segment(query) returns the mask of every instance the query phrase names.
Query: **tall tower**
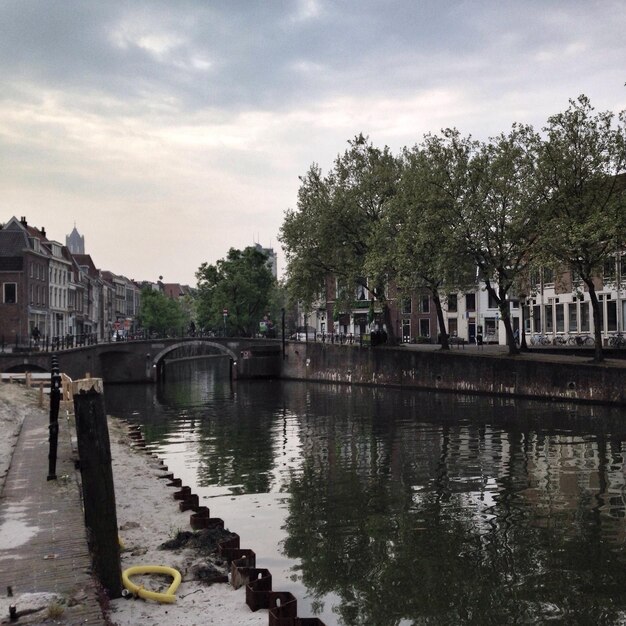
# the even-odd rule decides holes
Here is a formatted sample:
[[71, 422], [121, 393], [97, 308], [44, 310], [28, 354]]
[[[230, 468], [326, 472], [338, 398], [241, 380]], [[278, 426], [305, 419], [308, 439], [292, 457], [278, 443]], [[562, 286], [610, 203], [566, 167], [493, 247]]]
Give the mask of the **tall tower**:
[[267, 265], [275, 279], [277, 279], [277, 255], [272, 248], [263, 248], [260, 244], [255, 242], [254, 246], [257, 251], [261, 252], [266, 255], [268, 260]]
[[66, 245], [69, 250], [71, 254], [85, 254], [85, 249], [84, 236], [80, 235], [77, 230], [75, 225], [70, 235], [66, 236]]

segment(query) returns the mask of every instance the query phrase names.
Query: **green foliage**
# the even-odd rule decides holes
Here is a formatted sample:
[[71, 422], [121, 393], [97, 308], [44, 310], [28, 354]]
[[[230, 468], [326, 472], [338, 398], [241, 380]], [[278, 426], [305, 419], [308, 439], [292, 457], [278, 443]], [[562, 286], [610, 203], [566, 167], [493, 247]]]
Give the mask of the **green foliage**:
[[336, 159], [332, 171], [325, 177], [315, 163], [301, 179], [297, 209], [287, 211], [280, 235], [288, 262], [287, 278], [289, 294], [303, 302], [306, 309], [324, 292], [326, 276], [331, 275], [336, 278], [347, 294], [354, 293], [357, 283], [366, 286], [368, 298], [378, 300], [387, 309], [386, 288], [393, 269], [389, 253], [389, 236], [385, 214], [396, 191], [398, 176], [398, 162], [387, 147], [381, 150], [373, 146], [365, 136], [359, 135], [348, 143], [348, 150]]
[[485, 143], [461, 136], [457, 130], [447, 130], [439, 137], [427, 136], [424, 148], [430, 173], [428, 184], [434, 191], [432, 199], [441, 209], [450, 239], [448, 250], [457, 250], [456, 257], [471, 259], [490, 294], [498, 304], [502, 320], [505, 326], [510, 352], [516, 352], [507, 299], [516, 280], [525, 272], [535, 253], [541, 207], [541, 192], [535, 175], [539, 138], [531, 127], [514, 124], [509, 134], [501, 134]]
[[615, 115], [610, 112], [595, 113], [588, 98], [583, 95], [571, 101], [567, 110], [550, 117], [544, 131], [547, 139], [541, 144], [538, 172], [544, 192], [545, 209], [543, 214], [541, 248], [542, 258], [545, 263], [563, 266], [574, 271], [587, 286], [592, 304], [596, 334], [596, 359], [601, 361], [602, 351], [600, 333], [600, 308], [595, 291], [594, 276], [600, 274], [608, 255], [621, 248], [626, 225], [626, 199], [623, 180], [626, 167], [626, 111], [619, 113], [619, 123], [615, 124]]
[[224, 318], [223, 311], [227, 309], [226, 326], [226, 333], [244, 336], [250, 336], [256, 334], [260, 320], [268, 311], [268, 306], [276, 285], [271, 270], [267, 267], [267, 256], [253, 247], [249, 247], [242, 250], [230, 249], [226, 258], [220, 260], [214, 265], [203, 263], [196, 274], [198, 281], [198, 321], [203, 328], [221, 331], [224, 327]]
[[387, 147], [379, 150], [361, 135], [349, 142], [347, 151], [338, 157], [326, 177], [315, 163], [301, 180], [297, 209], [288, 211], [280, 232], [288, 260], [287, 284], [290, 297], [301, 301], [306, 309], [325, 292], [326, 277], [337, 280], [338, 290], [333, 309], [333, 317], [350, 308], [356, 285], [367, 287], [366, 298], [381, 303], [388, 332], [394, 332], [388, 316], [387, 285], [393, 280], [399, 298], [416, 291], [428, 291], [434, 301], [445, 344], [445, 321], [441, 306], [441, 295], [471, 289], [478, 277], [498, 305], [511, 353], [516, 352], [510, 317], [510, 299], [515, 292], [529, 294], [528, 275], [531, 270], [547, 265], [561, 272], [571, 269], [586, 283], [594, 307], [597, 351], [601, 351], [599, 314], [593, 281], [601, 273], [608, 256], [623, 248], [626, 229], [626, 112], [619, 113], [619, 124], [611, 112], [597, 113], [583, 94], [564, 111], [549, 118], [542, 137], [527, 125], [514, 123], [510, 131], [483, 142], [452, 129], [424, 136], [422, 143], [394, 158]]
[[442, 333], [442, 348], [448, 347], [441, 301], [441, 293], [450, 293], [473, 286], [475, 279], [475, 270], [470, 258], [458, 250], [448, 226], [447, 204], [438, 197], [438, 188], [431, 183], [432, 167], [426, 150], [416, 146], [411, 150], [404, 149], [399, 190], [388, 216], [390, 222], [396, 229], [394, 245], [390, 247], [397, 277], [397, 286], [401, 295], [427, 291], [433, 299]]
[[614, 126], [614, 113], [606, 112], [596, 114], [588, 99], [582, 95], [575, 101], [571, 100], [569, 108], [564, 112], [551, 116], [544, 130], [547, 137], [541, 148], [539, 171], [545, 191], [545, 212], [542, 226], [544, 235], [542, 251], [545, 260], [572, 266], [584, 280], [601, 271], [608, 253], [616, 250], [622, 241], [626, 218], [623, 188], [617, 176], [626, 169], [626, 148], [625, 111], [620, 114], [621, 125]]
[[141, 303], [139, 315], [139, 320], [142, 327], [151, 332], [156, 332], [160, 334], [171, 334], [176, 335], [180, 333], [182, 329], [186, 329], [190, 321], [188, 315], [182, 308], [179, 302], [168, 297], [160, 291], [147, 287], [141, 291]]

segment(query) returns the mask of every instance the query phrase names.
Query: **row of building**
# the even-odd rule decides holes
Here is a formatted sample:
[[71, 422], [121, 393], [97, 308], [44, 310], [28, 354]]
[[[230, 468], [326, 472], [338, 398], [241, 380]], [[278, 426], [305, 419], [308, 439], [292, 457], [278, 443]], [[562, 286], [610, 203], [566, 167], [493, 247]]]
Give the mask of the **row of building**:
[[155, 289], [162, 289], [169, 297], [179, 297], [190, 291], [188, 287], [172, 284], [140, 282], [98, 268], [89, 254], [85, 254], [85, 243], [75, 226], [64, 245], [47, 237], [45, 229], [29, 225], [25, 217], [12, 217], [0, 230], [0, 340], [3, 345], [29, 345], [44, 338], [57, 341], [66, 338], [88, 337], [92, 340], [101, 341], [124, 337], [136, 330], [142, 288], [148, 285]]
[[[546, 270], [529, 277], [528, 293], [512, 296], [509, 303], [513, 330], [521, 334], [523, 325], [527, 336], [541, 335], [552, 341], [558, 338], [593, 336], [595, 329], [588, 289], [568, 271], [559, 273]], [[300, 325], [315, 329], [318, 334], [336, 334], [358, 336], [369, 333], [373, 328], [383, 328], [382, 312], [378, 303], [371, 301], [366, 287], [360, 285], [356, 288], [353, 301], [347, 305], [337, 299], [338, 288], [335, 280], [327, 280], [325, 293], [315, 304], [311, 311], [300, 313]], [[442, 297], [447, 334], [473, 343], [479, 333], [487, 343], [506, 344], [506, 336], [498, 307], [480, 282], [475, 289], [465, 292], [446, 294]], [[390, 287], [389, 304], [394, 334], [403, 342], [437, 342], [441, 331], [432, 299], [427, 293], [416, 293], [409, 296], [399, 296]], [[593, 281], [601, 306], [601, 331], [604, 340], [626, 329], [626, 252], [608, 256], [603, 272]]]

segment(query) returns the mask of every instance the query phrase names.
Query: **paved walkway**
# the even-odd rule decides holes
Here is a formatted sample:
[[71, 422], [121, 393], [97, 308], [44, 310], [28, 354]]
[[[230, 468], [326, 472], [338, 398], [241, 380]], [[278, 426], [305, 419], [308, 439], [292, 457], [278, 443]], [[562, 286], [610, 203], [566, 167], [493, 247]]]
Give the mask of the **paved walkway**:
[[[546, 347], [534, 347], [529, 350], [521, 353], [513, 358], [515, 359], [580, 364], [591, 364], [594, 354], [592, 348], [582, 349], [575, 347], [564, 347], [560, 348]], [[480, 347], [473, 344], [466, 344], [465, 346], [455, 345], [451, 346], [450, 352], [454, 354], [482, 355], [496, 357], [508, 357], [508, 347], [495, 344], [486, 344]], [[617, 352], [606, 350], [605, 355], [605, 360], [598, 366], [603, 367], [614, 367], [626, 369], [626, 350], [617, 351], [622, 358], [616, 358], [611, 355]], [[424, 351], [441, 351], [440, 344], [402, 344], [401, 349]]]
[[[57, 479], [48, 481], [48, 416], [44, 410], [30, 413], [25, 419], [17, 443], [0, 502], [0, 594], [6, 599], [7, 587], [12, 587], [18, 614], [20, 610], [19, 595], [31, 592], [55, 592], [68, 600], [69, 606], [53, 621], [44, 621], [47, 610], [19, 619], [18, 623], [98, 624], [105, 624], [96, 593], [96, 585], [92, 576], [77, 472], [74, 468], [69, 426], [66, 418], [60, 421], [57, 473]], [[1, 615], [0, 620], [4, 620], [9, 615]]]

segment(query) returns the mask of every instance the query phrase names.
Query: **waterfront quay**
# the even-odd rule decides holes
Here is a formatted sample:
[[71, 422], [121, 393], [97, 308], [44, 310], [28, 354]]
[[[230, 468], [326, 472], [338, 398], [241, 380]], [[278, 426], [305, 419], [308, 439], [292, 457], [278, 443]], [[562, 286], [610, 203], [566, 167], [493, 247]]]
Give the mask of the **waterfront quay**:
[[610, 352], [602, 363], [593, 362], [593, 350], [560, 350], [550, 351], [537, 348], [509, 357], [507, 347], [495, 345], [483, 346], [469, 345], [445, 351], [434, 345], [404, 345], [398, 348], [382, 347], [366, 349], [311, 342], [288, 344], [283, 360], [281, 378], [332, 383], [358, 384], [459, 393], [479, 394], [563, 401], [626, 405], [626, 390], [625, 386], [626, 360], [622, 351]]

